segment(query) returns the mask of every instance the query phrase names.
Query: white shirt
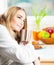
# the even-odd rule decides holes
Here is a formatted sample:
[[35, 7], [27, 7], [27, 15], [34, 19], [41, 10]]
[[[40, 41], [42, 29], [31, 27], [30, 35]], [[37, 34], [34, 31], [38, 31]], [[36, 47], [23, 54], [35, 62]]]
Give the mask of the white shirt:
[[36, 57], [34, 48], [31, 43], [28, 43], [28, 44], [24, 46], [25, 45], [21, 44], [20, 45], [13, 39], [12, 38], [9, 33], [9, 32], [6, 27], [0, 24], [0, 65], [33, 65], [32, 61], [33, 62], [35, 59], [36, 61]]

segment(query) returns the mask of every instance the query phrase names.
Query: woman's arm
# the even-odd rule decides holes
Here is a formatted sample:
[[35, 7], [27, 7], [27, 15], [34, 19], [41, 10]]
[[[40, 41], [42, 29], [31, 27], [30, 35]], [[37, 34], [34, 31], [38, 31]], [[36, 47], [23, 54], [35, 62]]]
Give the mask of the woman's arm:
[[[0, 26], [0, 54], [6, 56], [4, 57], [8, 57], [8, 58], [13, 60], [17, 62], [24, 63], [22, 64], [29, 63], [30, 64], [31, 63], [35, 60], [34, 51], [34, 49], [31, 44], [27, 44], [26, 46], [22, 45], [18, 45], [16, 41], [12, 39], [6, 28], [2, 26]], [[8, 37], [7, 38], [7, 36], [8, 36]]]

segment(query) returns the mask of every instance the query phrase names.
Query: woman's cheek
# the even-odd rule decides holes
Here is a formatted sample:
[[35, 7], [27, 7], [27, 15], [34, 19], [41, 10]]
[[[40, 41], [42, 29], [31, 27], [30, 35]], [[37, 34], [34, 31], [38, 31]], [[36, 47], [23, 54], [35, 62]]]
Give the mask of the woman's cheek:
[[22, 24], [20, 28], [18, 25], [18, 31], [23, 30], [21, 29], [25, 26], [23, 25]]

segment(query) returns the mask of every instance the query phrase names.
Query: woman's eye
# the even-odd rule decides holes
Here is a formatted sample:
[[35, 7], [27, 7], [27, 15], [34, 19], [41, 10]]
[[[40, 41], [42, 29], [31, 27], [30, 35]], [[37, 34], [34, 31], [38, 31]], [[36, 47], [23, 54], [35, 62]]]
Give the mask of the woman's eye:
[[16, 17], [20, 19], [22, 18], [20, 17]]

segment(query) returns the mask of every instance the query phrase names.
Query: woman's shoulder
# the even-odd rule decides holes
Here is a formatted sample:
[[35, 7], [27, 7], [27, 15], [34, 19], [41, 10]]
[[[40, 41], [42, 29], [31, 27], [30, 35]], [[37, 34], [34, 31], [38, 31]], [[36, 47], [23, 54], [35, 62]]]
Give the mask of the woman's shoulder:
[[9, 33], [6, 27], [5, 26], [0, 24], [0, 35], [1, 33], [4, 34]]
[[0, 37], [5, 37], [10, 35], [9, 32], [5, 26], [0, 24]]
[[0, 24], [0, 29], [6, 29], [6, 27], [4, 25]]
[[8, 30], [4, 25], [0, 25], [0, 42], [2, 40], [3, 41], [7, 41], [7, 42], [11, 40], [12, 41], [11, 35], [10, 34]]

